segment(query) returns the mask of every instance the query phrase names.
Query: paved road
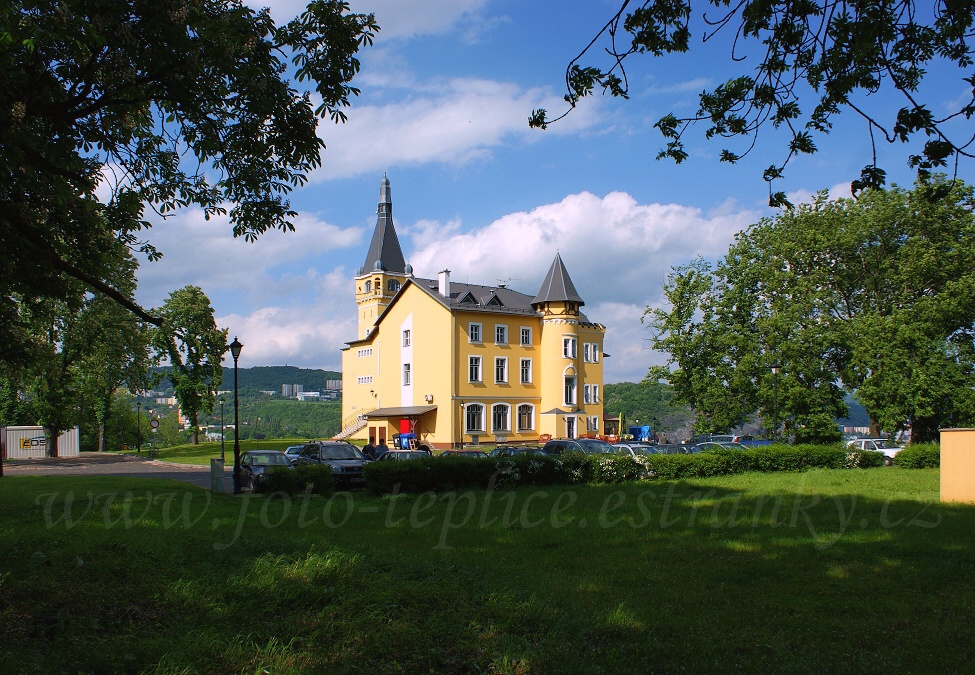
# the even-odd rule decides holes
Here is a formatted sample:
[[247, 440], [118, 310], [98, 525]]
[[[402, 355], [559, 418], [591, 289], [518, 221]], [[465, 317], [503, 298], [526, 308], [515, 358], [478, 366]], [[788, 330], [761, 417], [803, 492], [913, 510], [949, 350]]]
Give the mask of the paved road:
[[[170, 463], [132, 455], [124, 455], [112, 453], [83, 453], [77, 457], [32, 459], [26, 460], [4, 460], [3, 467], [4, 475], [16, 476], [21, 475], [50, 475], [54, 476], [77, 475], [130, 475], [143, 477], [166, 478], [188, 482], [206, 489], [211, 489], [210, 466], [198, 466]], [[224, 470], [224, 491], [228, 493], [232, 492], [232, 457], [231, 465]]]

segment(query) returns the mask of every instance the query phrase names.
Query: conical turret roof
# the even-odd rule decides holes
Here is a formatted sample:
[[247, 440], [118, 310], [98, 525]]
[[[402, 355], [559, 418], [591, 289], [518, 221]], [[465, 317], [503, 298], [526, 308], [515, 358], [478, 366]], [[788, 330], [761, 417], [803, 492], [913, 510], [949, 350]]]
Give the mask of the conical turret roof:
[[377, 221], [373, 236], [360, 274], [366, 274], [378, 269], [388, 272], [405, 273], [406, 264], [393, 223], [390, 183], [384, 173], [381, 185]]
[[576, 290], [558, 252], [537, 294], [531, 303], [533, 307], [538, 304], [548, 302], [574, 302], [580, 305], [586, 304]]

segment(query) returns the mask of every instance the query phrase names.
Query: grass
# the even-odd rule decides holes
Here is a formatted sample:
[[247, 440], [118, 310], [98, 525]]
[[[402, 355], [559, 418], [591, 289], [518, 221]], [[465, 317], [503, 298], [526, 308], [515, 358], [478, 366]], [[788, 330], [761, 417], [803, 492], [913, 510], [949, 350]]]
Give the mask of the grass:
[[113, 478], [3, 477], [0, 492], [0, 672], [436, 672], [565, 673], [676, 671], [966, 671], [975, 657], [975, 506], [938, 504], [938, 471], [891, 468], [848, 471], [818, 470], [795, 474], [748, 474], [681, 482], [376, 498], [361, 494], [303, 498], [216, 495], [169, 481]]
[[[164, 461], [183, 464], [200, 465], [209, 465], [210, 459], [220, 457], [221, 451], [221, 442], [202, 442], [196, 445], [190, 444], [154, 449], [154, 458]], [[288, 446], [306, 443], [308, 439], [267, 439], [263, 440], [240, 440], [241, 452], [252, 450], [263, 450], [267, 449], [284, 451]], [[234, 444], [232, 440], [227, 440], [224, 446], [224, 450], [228, 466], [232, 465], [233, 459]], [[131, 449], [122, 454], [138, 454]], [[144, 449], [142, 454], [146, 455], [149, 451]]]

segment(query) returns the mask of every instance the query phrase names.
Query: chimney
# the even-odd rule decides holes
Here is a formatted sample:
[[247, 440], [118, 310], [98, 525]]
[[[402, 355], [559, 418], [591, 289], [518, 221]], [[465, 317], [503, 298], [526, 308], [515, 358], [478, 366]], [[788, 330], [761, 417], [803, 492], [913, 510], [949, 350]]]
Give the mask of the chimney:
[[438, 288], [439, 292], [443, 297], [448, 298], [450, 297], [450, 270], [444, 268], [438, 275]]

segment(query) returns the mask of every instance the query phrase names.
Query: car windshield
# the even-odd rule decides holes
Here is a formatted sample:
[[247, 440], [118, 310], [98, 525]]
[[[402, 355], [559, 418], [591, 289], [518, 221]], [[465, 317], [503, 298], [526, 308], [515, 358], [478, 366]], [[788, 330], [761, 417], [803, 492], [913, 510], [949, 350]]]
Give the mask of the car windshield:
[[595, 439], [576, 439], [583, 448], [586, 453], [593, 454], [614, 454], [614, 449], [607, 442]]
[[271, 454], [251, 454], [251, 462], [253, 465], [264, 466], [275, 466], [279, 465], [284, 466], [291, 464], [286, 456], [280, 453], [275, 453]]
[[356, 447], [349, 445], [328, 445], [322, 447], [322, 451], [321, 455], [323, 459], [332, 460], [347, 460], [362, 459], [363, 457]]

